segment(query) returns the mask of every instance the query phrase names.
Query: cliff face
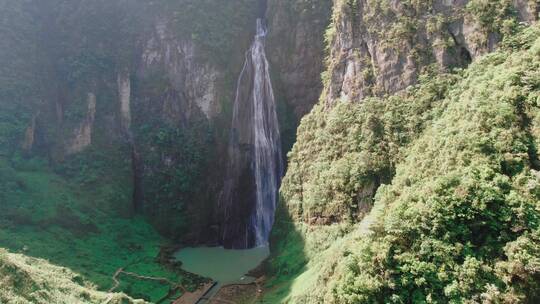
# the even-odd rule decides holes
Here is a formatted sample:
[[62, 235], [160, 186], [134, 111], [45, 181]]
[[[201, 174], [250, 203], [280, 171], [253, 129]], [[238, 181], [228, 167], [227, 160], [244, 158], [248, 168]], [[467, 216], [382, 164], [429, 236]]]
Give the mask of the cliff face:
[[[338, 120], [323, 119], [327, 112], [341, 102], [361, 103], [367, 98], [388, 96], [401, 91], [417, 83], [421, 74], [448, 72], [455, 68], [465, 68], [475, 59], [496, 49], [504, 35], [510, 36], [517, 26], [533, 22], [537, 7], [530, 3], [504, 1], [489, 3], [478, 1], [435, 1], [428, 4], [403, 1], [336, 1], [334, 5], [333, 22], [327, 33], [330, 52], [327, 71], [323, 74], [324, 88], [320, 105], [308, 116], [300, 127], [299, 137], [289, 163], [292, 168], [285, 179], [284, 190], [294, 186], [295, 200], [293, 216], [299, 215], [304, 222], [333, 223], [352, 217], [362, 217], [365, 213], [365, 205], [371, 201], [379, 185], [389, 181], [393, 175], [397, 154], [396, 146], [372, 146], [381, 144], [378, 140], [371, 142], [362, 139], [355, 144], [362, 146], [363, 154], [347, 160], [342, 156], [344, 151], [352, 152], [360, 149], [351, 142], [358, 133], [373, 132], [377, 133], [378, 123], [375, 117], [351, 132], [342, 133], [345, 124], [343, 116]], [[307, 165], [320, 162], [318, 166], [340, 166], [345, 170], [349, 162], [361, 162], [361, 172], [339, 173], [339, 177], [317, 174], [321, 168]], [[333, 197], [326, 203], [325, 198], [334, 191], [347, 194], [343, 197]], [[321, 130], [326, 130], [331, 140], [322, 140]], [[330, 183], [332, 179], [347, 180], [343, 185]], [[366, 177], [355, 182], [355, 174]]]
[[[132, 72], [134, 82], [132, 108], [133, 123], [130, 130], [133, 134], [133, 143], [137, 153], [137, 158], [133, 160], [140, 174], [135, 179], [139, 185], [136, 199], [142, 207], [142, 212], [148, 215], [161, 231], [171, 237], [178, 237], [190, 242], [204, 242], [214, 237], [209, 234], [210, 227], [214, 222], [215, 201], [220, 184], [219, 175], [210, 170], [219, 166], [220, 161], [217, 156], [221, 154], [224, 140], [214, 131], [214, 127], [228, 115], [222, 111], [231, 104], [230, 97], [234, 89], [226, 80], [224, 76], [230, 73], [229, 68], [210, 60], [202, 54], [202, 47], [190, 36], [178, 31], [178, 25], [172, 16], [166, 14], [152, 17], [142, 41], [140, 56]], [[249, 31], [239, 33], [238, 44], [242, 44], [243, 38]], [[213, 191], [203, 191], [204, 187]]]
[[[427, 302], [536, 301], [539, 291], [533, 287], [535, 273], [529, 272], [519, 284], [508, 279], [516, 275], [510, 268], [532, 262], [516, 259], [516, 252], [537, 256], [537, 226], [536, 220], [494, 242], [489, 241], [491, 233], [506, 233], [517, 227], [505, 222], [503, 214], [507, 211], [518, 217], [519, 212], [509, 200], [502, 203], [510, 192], [517, 193], [528, 212], [537, 207], [537, 195], [521, 188], [518, 179], [530, 180], [531, 189], [536, 189], [538, 162], [534, 127], [528, 123], [539, 115], [537, 102], [520, 102], [538, 95], [538, 89], [528, 89], [529, 73], [535, 73], [538, 29], [534, 22], [539, 11], [536, 3], [529, 1], [359, 1], [334, 1], [332, 24], [327, 33], [329, 56], [321, 101], [301, 122], [295, 146], [289, 154], [288, 169], [281, 188], [282, 200], [273, 239], [274, 257], [270, 263], [280, 283], [287, 277], [290, 283], [281, 285], [267, 295], [268, 300], [295, 303], [376, 303]], [[513, 185], [509, 193], [496, 185], [499, 200], [477, 189], [486, 187], [500, 179]], [[463, 274], [476, 266], [487, 272], [464, 279]], [[524, 139], [521, 152], [510, 152], [502, 147], [519, 147], [518, 138]], [[493, 212], [493, 217], [485, 219], [486, 212]], [[477, 209], [479, 200], [487, 204]], [[491, 223], [491, 229], [479, 223]]]
[[[25, 157], [40, 157], [50, 159], [53, 169], [73, 160], [98, 158], [105, 154], [114, 156], [114, 163], [123, 165], [133, 176], [133, 206], [150, 217], [163, 233], [192, 242], [215, 242], [219, 225], [217, 201], [222, 191], [233, 105], [238, 77], [255, 30], [255, 19], [263, 12], [254, 0], [236, 0], [218, 4], [215, 0], [202, 1], [184, 0], [177, 3], [115, 2], [72, 3], [61, 6], [60, 1], [52, 0], [30, 9], [33, 3], [6, 5], [12, 15], [22, 14], [9, 30], [5, 29], [6, 44], [20, 51], [36, 50], [28, 58], [32, 64], [11, 60], [14, 55], [5, 47], [1, 58], [7, 75], [14, 75], [14, 79], [6, 79], [4, 88], [16, 82], [14, 89], [20, 96], [20, 108], [7, 108], [7, 96], [5, 111], [21, 117], [22, 124], [9, 130], [9, 141], [15, 143], [7, 154], [23, 150]], [[326, 1], [300, 2], [293, 4], [268, 0], [269, 40], [267, 47], [277, 100], [280, 124], [288, 147], [292, 144], [298, 120], [316, 103], [322, 87], [319, 77], [323, 67], [323, 32], [329, 22], [330, 4]], [[21, 34], [26, 40], [10, 40]], [[33, 90], [25, 90], [23, 84], [31, 86]]]
[[176, 34], [170, 20], [163, 18], [155, 22], [146, 41], [143, 46], [141, 61], [137, 76], [143, 79], [158, 75], [162, 76], [167, 83], [169, 92], [165, 92], [166, 97], [160, 99], [160, 116], [171, 123], [187, 123], [193, 115], [204, 114], [210, 120], [215, 118], [221, 111], [219, 102], [218, 93], [216, 89], [219, 78], [218, 69], [209, 62], [197, 56], [197, 47], [190, 37], [185, 38]]
[[[236, 87], [245, 56], [253, 39], [257, 6], [252, 2], [248, 6], [239, 2], [226, 5], [235, 11], [220, 13], [236, 21], [231, 24], [211, 27], [208, 36], [212, 38], [231, 30], [226, 27], [237, 26], [227, 37], [220, 37], [218, 46], [192, 34], [186, 35], [178, 18], [167, 15], [156, 17], [146, 34], [142, 47], [140, 63], [137, 68], [133, 107], [135, 142], [140, 155], [143, 174], [142, 191], [150, 207], [156, 196], [169, 202], [170, 207], [161, 211], [155, 208], [150, 212], [156, 215], [157, 222], [170, 234], [180, 236], [188, 241], [213, 243], [217, 241], [222, 211], [217, 203], [224, 194], [226, 164], [228, 159], [227, 146], [231, 131], [232, 111], [235, 96], [238, 92]], [[315, 104], [321, 89], [320, 78], [323, 59], [323, 32], [329, 21], [330, 5], [319, 0], [307, 7], [298, 5], [293, 8], [280, 1], [269, 1], [267, 14], [269, 26], [269, 36], [266, 49], [270, 57], [270, 69], [277, 98], [281, 133], [285, 135], [286, 146], [291, 146], [299, 119]], [[182, 136], [167, 136], [165, 141], [148, 141], [150, 135], [158, 133], [136, 127], [155, 124], [158, 117], [165, 123], [165, 128]], [[178, 168], [193, 168], [192, 163], [196, 163], [197, 169], [185, 171], [189, 175], [190, 185], [179, 186], [169, 182], [160, 172], [171, 172], [180, 182], [185, 174], [178, 175]], [[161, 183], [169, 184], [174, 194], [165, 195], [162, 191], [152, 190]], [[186, 149], [180, 142], [170, 144], [171, 141], [185, 141], [195, 149]], [[304, 11], [304, 16], [299, 20], [294, 19], [295, 12]], [[239, 221], [245, 221], [241, 214], [249, 214], [249, 210], [241, 210]], [[312, 32], [314, 21], [317, 30]], [[289, 29], [296, 29], [293, 35]], [[180, 213], [173, 210], [180, 207]], [[177, 204], [179, 196], [182, 202]]]
[[267, 46], [269, 59], [272, 67], [275, 88], [292, 110], [298, 120], [310, 111], [314, 104], [318, 101], [322, 89], [321, 74], [324, 70], [325, 49], [324, 34], [330, 21], [332, 2], [328, 1], [315, 0], [311, 1], [286, 1], [270, 0], [267, 15], [270, 29]]
[[333, 104], [342, 98], [357, 102], [367, 96], [391, 94], [404, 89], [418, 81], [418, 76], [433, 64], [440, 70], [465, 67], [474, 59], [495, 49], [503, 36], [508, 33], [517, 21], [529, 23], [535, 20], [538, 10], [537, 4], [525, 0], [488, 2], [484, 1], [446, 1], [438, 0], [425, 2], [403, 1], [335, 1], [334, 18], [333, 26], [329, 33], [329, 46], [331, 54], [327, 72], [326, 104]]
[[72, 136], [66, 146], [66, 154], [72, 154], [80, 152], [92, 144], [92, 132], [94, 128], [94, 124], [96, 111], [96, 96], [92, 93], [88, 93], [87, 102], [87, 112], [84, 118], [80, 123], [80, 124], [74, 131]]

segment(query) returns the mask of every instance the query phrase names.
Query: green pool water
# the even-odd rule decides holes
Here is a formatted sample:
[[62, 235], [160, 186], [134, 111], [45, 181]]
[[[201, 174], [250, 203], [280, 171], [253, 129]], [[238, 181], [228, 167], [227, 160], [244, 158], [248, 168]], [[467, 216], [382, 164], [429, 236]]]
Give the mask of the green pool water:
[[205, 277], [210, 278], [217, 282], [222, 286], [227, 284], [246, 283], [250, 282], [254, 279], [245, 275], [251, 270], [255, 268], [268, 257], [270, 252], [268, 247], [261, 247], [245, 250], [231, 250], [220, 247], [199, 247], [197, 248], [185, 248], [179, 251], [175, 256], [178, 260], [182, 262], [182, 268], [187, 271]]

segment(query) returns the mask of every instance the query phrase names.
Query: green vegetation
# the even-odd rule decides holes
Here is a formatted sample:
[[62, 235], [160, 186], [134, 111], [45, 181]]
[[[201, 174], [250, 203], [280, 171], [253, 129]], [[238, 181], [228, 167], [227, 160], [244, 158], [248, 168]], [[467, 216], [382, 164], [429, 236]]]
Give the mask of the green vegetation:
[[[360, 104], [343, 100], [330, 109], [319, 106], [303, 120], [298, 133], [298, 141], [290, 155], [289, 170], [282, 186], [283, 203], [294, 222], [292, 229], [287, 222], [278, 221], [274, 238], [279, 239], [276, 256], [271, 263], [275, 272], [287, 266], [300, 274], [289, 280], [287, 292], [280, 294], [278, 289], [268, 295], [269, 303], [280, 301], [295, 303], [535, 303], [540, 300], [539, 278], [540, 248], [540, 181], [538, 151], [540, 119], [540, 27], [534, 26], [506, 39], [502, 49], [475, 62], [468, 69], [438, 76], [432, 74], [422, 78], [419, 85], [391, 97], [367, 99]], [[297, 261], [305, 268], [299, 271], [287, 263], [288, 247], [298, 256], [297, 243], [302, 243], [304, 260]]]
[[446, 95], [449, 87], [456, 80], [456, 76], [446, 75], [427, 82], [429, 75], [425, 77], [424, 85], [411, 89], [409, 94], [392, 96], [386, 100], [375, 98], [367, 99], [360, 104], [351, 103], [346, 101], [339, 102], [331, 111], [327, 111], [324, 105], [317, 105], [313, 111], [304, 118], [298, 132], [297, 142], [289, 155], [289, 171], [283, 183], [282, 190], [293, 217], [309, 223], [311, 218], [324, 219], [329, 223], [346, 219], [353, 222], [362, 217], [371, 206], [374, 192], [380, 184], [390, 181], [394, 173], [396, 164], [402, 157], [398, 150], [417, 136], [440, 109], [430, 109], [441, 103], [440, 98]]
[[[81, 275], [81, 279], [92, 282], [101, 290], [107, 290], [113, 286], [112, 276], [120, 268], [145, 276], [164, 277], [180, 283], [186, 279], [180, 274], [171, 269], [166, 269], [156, 261], [160, 248], [166, 242], [145, 220], [131, 216], [131, 188], [122, 184], [129, 176], [108, 165], [113, 163], [94, 154], [87, 157], [80, 167], [75, 166], [82, 159], [83, 155], [69, 161], [55, 173], [42, 160], [36, 159], [2, 159], [0, 163], [0, 179], [2, 204], [0, 208], [0, 246], [27, 255], [47, 259], [56, 264], [68, 267]], [[123, 291], [134, 297], [154, 301], [158, 300], [168, 293], [169, 286], [155, 282], [139, 280], [129, 276], [120, 276], [120, 285], [117, 291]], [[87, 167], [89, 159], [96, 159], [95, 167]], [[190, 281], [185, 281], [185, 285], [190, 285]], [[99, 174], [99, 180], [94, 177]]]
[[[151, 118], [160, 122], [144, 121], [133, 130], [141, 141], [140, 151], [147, 162], [143, 185], [148, 191], [149, 218], [135, 215], [132, 202], [133, 191], [132, 152], [117, 124], [118, 113], [116, 74], [125, 68], [132, 72], [139, 63], [138, 53], [141, 41], [160, 13], [171, 13], [178, 25], [178, 39], [193, 39], [208, 57], [220, 64], [230, 64], [239, 70], [242, 64], [227, 60], [234, 54], [241, 59], [245, 49], [236, 34], [246, 33], [246, 46], [254, 23], [254, 1], [227, 1], [219, 4], [224, 10], [215, 9], [217, 1], [173, 1], [160, 3], [144, 1], [67, 1], [63, 0], [39, 1], [0, 1], [0, 91], [0, 247], [29, 256], [45, 259], [78, 273], [81, 281], [90, 282], [100, 290], [107, 290], [114, 285], [112, 277], [119, 268], [144, 276], [165, 278], [188, 287], [194, 287], [192, 279], [157, 262], [160, 248], [170, 242], [154, 228], [169, 236], [184, 235], [190, 226], [204, 224], [187, 205], [202, 209], [204, 204], [194, 204], [195, 196], [207, 195], [205, 173], [211, 134], [207, 123], [189, 120], [189, 127], [165, 123], [156, 116]], [[118, 292], [124, 292], [135, 298], [158, 302], [170, 290], [168, 285], [120, 274]], [[97, 96], [96, 118], [92, 130], [92, 145], [79, 154], [66, 155], [66, 148], [87, 112], [87, 95], [91, 92]], [[22, 144], [34, 119], [35, 126], [32, 149], [23, 151]], [[40, 281], [30, 292], [43, 289]], [[49, 303], [45, 298], [36, 298], [36, 302]], [[174, 166], [168, 163], [164, 155], [175, 162]], [[50, 298], [53, 303], [60, 296], [55, 294]], [[133, 80], [133, 94], [138, 84]]]
[[124, 294], [116, 293], [107, 293], [97, 291], [93, 285], [83, 280], [80, 276], [65, 268], [54, 266], [42, 259], [29, 258], [23, 255], [9, 253], [0, 248], [0, 276], [3, 278], [0, 281], [0, 302], [5, 303], [77, 303], [86, 304], [95, 303], [126, 304], [131, 303], [135, 304], [138, 303], [142, 304], [147, 302], [141, 300], [133, 300]]
[[512, 33], [511, 29], [515, 28], [517, 24], [515, 18], [508, 18], [511, 16], [515, 16], [516, 14], [512, 1], [508, 0], [498, 1], [474, 0], [468, 3], [466, 7], [466, 13], [470, 15], [479, 22], [482, 27], [488, 32], [502, 34], [510, 34]]
[[476, 42], [479, 45], [487, 45], [489, 40], [489, 36], [492, 35], [508, 36], [514, 33], [518, 25], [517, 14], [513, 5], [514, 4], [511, 0], [497, 1], [475, 0], [469, 2], [465, 8], [465, 16], [469, 17], [477, 21], [481, 27], [481, 31], [477, 33]]
[[142, 177], [142, 187], [144, 191], [145, 213], [161, 233], [174, 239], [185, 237], [199, 225], [208, 220], [200, 218], [207, 214], [204, 210], [206, 206], [202, 203], [198, 205], [190, 204], [194, 201], [205, 202], [209, 194], [204, 188], [210, 155], [212, 134], [207, 123], [201, 120], [190, 125], [174, 127], [162, 122], [155, 120], [149, 124], [145, 124], [136, 130], [137, 140], [146, 144], [140, 150], [146, 167], [153, 168]]
[[[319, 19], [335, 4], [332, 26], [327, 31], [327, 43], [350, 42], [358, 49], [331, 55], [323, 81], [329, 87], [334, 69], [341, 69], [346, 55], [361, 63], [358, 85], [365, 88], [361, 104], [345, 99], [319, 104], [301, 123], [281, 191], [282, 197], [272, 241], [273, 255], [268, 264], [273, 273], [265, 303], [540, 303], [540, 27], [522, 28], [517, 21], [513, 1], [470, 0], [465, 7], [433, 14], [435, 1], [399, 0], [399, 9], [389, 0], [354, 1], [295, 0], [283, 4], [288, 22]], [[173, 266], [160, 265], [156, 260], [167, 240], [162, 235], [186, 239], [210, 226], [214, 194], [210, 186], [220, 173], [210, 173], [217, 158], [212, 147], [226, 141], [235, 81], [252, 34], [257, 9], [255, 0], [212, 0], [148, 1], [0, 0], [0, 215], [0, 248], [0, 272], [0, 302], [79, 303], [132, 303], [161, 300], [170, 290], [169, 285], [116, 271], [121, 269], [141, 276], [166, 279], [192, 288], [195, 282]], [[178, 92], [162, 70], [140, 80], [135, 73], [139, 48], [158, 18], [170, 21], [177, 38], [194, 40], [200, 60], [219, 70], [217, 89], [222, 100], [222, 113], [211, 124], [196, 111], [163, 114], [163, 100], [184, 106], [185, 92]], [[374, 47], [410, 56], [419, 69], [435, 62], [435, 51], [466, 52], [450, 66], [468, 66], [472, 56], [448, 30], [453, 23], [464, 18], [478, 35], [466, 43], [483, 51], [491, 48], [491, 42], [504, 38], [501, 50], [479, 59], [465, 70], [445, 71], [428, 67], [417, 85], [391, 97], [375, 85], [377, 72], [370, 49], [362, 53], [360, 34], [374, 40]], [[118, 130], [116, 74], [124, 70], [131, 72], [133, 88], [133, 135]], [[86, 117], [88, 92], [96, 95], [98, 101], [90, 148], [74, 155], [64, 153], [74, 131]], [[132, 139], [141, 159], [140, 169], [147, 218], [134, 214], [133, 201]], [[294, 140], [295, 119], [285, 102], [278, 103], [285, 148]], [[27, 134], [34, 139], [32, 149], [20, 149]], [[104, 292], [115, 286], [115, 278], [120, 281], [113, 294]], [[350, 37], [337, 41], [340, 30]]]

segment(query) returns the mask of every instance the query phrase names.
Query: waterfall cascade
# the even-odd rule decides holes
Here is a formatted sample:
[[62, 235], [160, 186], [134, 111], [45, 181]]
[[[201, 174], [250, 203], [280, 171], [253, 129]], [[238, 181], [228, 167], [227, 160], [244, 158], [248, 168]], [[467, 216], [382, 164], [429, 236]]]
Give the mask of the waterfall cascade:
[[275, 102], [269, 70], [269, 65], [265, 52], [265, 40], [267, 32], [264, 19], [257, 19], [257, 31], [252, 46], [246, 54], [246, 60], [238, 81], [237, 92], [234, 107], [232, 127], [229, 145], [229, 158], [224, 191], [220, 204], [223, 211], [222, 234], [224, 247], [232, 248], [247, 248], [266, 245], [273, 224], [279, 186], [283, 172], [283, 164], [281, 150], [280, 135]]

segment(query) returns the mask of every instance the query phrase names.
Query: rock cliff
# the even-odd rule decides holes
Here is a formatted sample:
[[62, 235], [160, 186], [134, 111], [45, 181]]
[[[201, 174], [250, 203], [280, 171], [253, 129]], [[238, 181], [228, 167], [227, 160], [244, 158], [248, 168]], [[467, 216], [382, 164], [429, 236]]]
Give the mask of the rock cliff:
[[[367, 98], [388, 96], [404, 90], [417, 83], [420, 76], [427, 73], [441, 73], [467, 67], [475, 59], [496, 49], [505, 35], [511, 36], [516, 27], [533, 23], [539, 8], [531, 3], [504, 1], [489, 3], [482, 1], [434, 1], [428, 4], [405, 1], [335, 1], [332, 24], [327, 32], [330, 53], [323, 79], [325, 85], [320, 104], [300, 127], [299, 139], [293, 151], [295, 156], [290, 159], [289, 164], [292, 168], [286, 178], [286, 187], [293, 186], [301, 193], [293, 214], [301, 213], [304, 222], [333, 223], [351, 215], [349, 208], [341, 209], [345, 205], [358, 205], [353, 202], [345, 202], [351, 199], [360, 203], [352, 213], [361, 218], [364, 213], [362, 205], [371, 200], [379, 185], [390, 180], [394, 170], [395, 147], [369, 147], [377, 142], [361, 141], [357, 143], [375, 154], [362, 156], [362, 173], [369, 176], [357, 184], [335, 185], [328, 182], [332, 177], [315, 175], [321, 169], [305, 165], [321, 159], [326, 166], [348, 166], [342, 156], [343, 150], [328, 155], [331, 146], [341, 146], [344, 151], [355, 151], [356, 147], [344, 142], [340, 136], [355, 137], [356, 133], [342, 134], [340, 130], [345, 126], [343, 121], [336, 120], [326, 121], [318, 116], [342, 102], [362, 103]], [[340, 188], [351, 192], [343, 200], [332, 198], [332, 203], [325, 204], [321, 197], [326, 192], [331, 192]], [[314, 131], [327, 129], [332, 140], [313, 146], [322, 137]], [[314, 202], [319, 200], [317, 209], [306, 208], [302, 201]], [[372, 130], [378, 126], [375, 116], [369, 126]], [[357, 127], [365, 133], [367, 125]], [[321, 145], [329, 145], [326, 151]]]
[[[447, 1], [339, 0], [333, 2], [332, 24], [326, 33], [329, 55], [323, 78], [324, 87], [319, 104], [301, 121], [295, 145], [289, 154], [288, 169], [281, 188], [281, 204], [273, 237], [273, 259], [269, 262], [276, 276], [277, 287], [266, 295], [269, 301], [296, 303], [360, 303], [445, 302], [536, 301], [539, 292], [533, 287], [534, 273], [522, 273], [524, 280], [518, 283], [509, 279], [517, 274], [510, 269], [530, 262], [518, 259], [513, 249], [530, 257], [537, 255], [537, 227], [534, 221], [492, 243], [487, 222], [499, 233], [517, 228], [505, 223], [503, 214], [508, 210], [515, 216], [519, 213], [511, 201], [503, 199], [509, 192], [496, 187], [502, 201], [474, 188], [482, 188], [500, 178], [508, 181], [529, 211], [537, 207], [537, 197], [518, 185], [522, 176], [536, 190], [537, 151], [534, 145], [535, 127], [527, 123], [539, 114], [535, 101], [521, 109], [521, 100], [535, 99], [539, 91], [526, 89], [529, 77], [525, 75], [535, 70], [536, 59], [538, 5], [531, 1]], [[502, 148], [503, 138], [516, 145], [519, 137], [524, 139], [521, 158]], [[481, 275], [464, 275], [475, 267], [485, 270]], [[485, 208], [475, 209], [478, 201], [486, 202]], [[483, 218], [490, 211], [493, 217]]]
[[[55, 0], [34, 10], [18, 8], [34, 21], [20, 24], [49, 39], [45, 40], [33, 39], [20, 46], [27, 49], [32, 41], [41, 49], [40, 60], [36, 59], [32, 68], [38, 84], [26, 100], [35, 100], [32, 110], [29, 101], [21, 101], [20, 115], [24, 116], [24, 131], [14, 131], [14, 139], [28, 157], [43, 157], [49, 159], [54, 167], [61, 167], [64, 162], [80, 158], [94, 158], [102, 153], [117, 156], [116, 163], [124, 163], [133, 176], [133, 207], [148, 215], [163, 233], [192, 242], [216, 242], [219, 221], [217, 201], [222, 190], [237, 80], [255, 31], [255, 18], [266, 13], [269, 24], [269, 41], [266, 48], [270, 58], [270, 71], [275, 79], [274, 91], [277, 97], [280, 125], [288, 148], [292, 145], [297, 124], [316, 102], [322, 88], [320, 77], [323, 68], [324, 46], [323, 33], [329, 21], [330, 5], [327, 1], [300, 2], [292, 4], [272, 0], [260, 8], [256, 1], [236, 0], [221, 4], [217, 10], [215, 1], [184, 0], [177, 3], [150, 3], [135, 1], [127, 5], [115, 2], [105, 3], [86, 3], [76, 10], [77, 3], [62, 6]], [[31, 69], [20, 65], [16, 75], [24, 76], [24, 82], [30, 82], [30, 77], [20, 73]], [[58, 48], [58, 44], [66, 44], [66, 48]]]
[[538, 13], [538, 5], [530, 1], [487, 1], [445, 0], [423, 1], [419, 2], [390, 0], [386, 1], [335, 1], [333, 24], [328, 33], [330, 57], [326, 74], [326, 103], [332, 104], [341, 99], [358, 101], [367, 96], [391, 94], [418, 82], [418, 76], [429, 67], [434, 65], [440, 70], [465, 67], [474, 59], [495, 49], [503, 37], [519, 22], [529, 23], [535, 20]]

